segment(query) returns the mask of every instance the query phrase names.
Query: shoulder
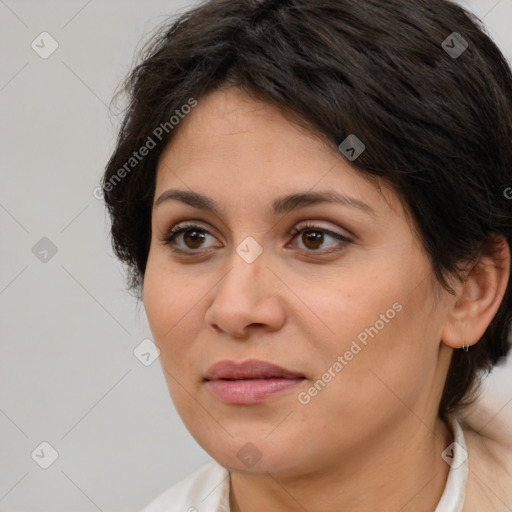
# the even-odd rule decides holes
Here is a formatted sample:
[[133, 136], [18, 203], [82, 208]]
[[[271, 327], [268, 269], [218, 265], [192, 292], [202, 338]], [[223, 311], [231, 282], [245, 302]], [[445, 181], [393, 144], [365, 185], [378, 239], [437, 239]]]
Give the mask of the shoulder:
[[226, 493], [229, 489], [229, 472], [215, 461], [211, 460], [203, 465], [193, 472], [171, 486], [145, 507], [141, 512], [192, 512], [199, 510], [206, 512], [217, 511], [219, 505], [225, 498]]
[[468, 454], [469, 469], [464, 512], [479, 512], [483, 510], [494, 512], [508, 511], [512, 509], [512, 448], [488, 438], [469, 428], [463, 427]]
[[503, 389], [503, 380], [499, 390], [491, 383], [487, 385], [486, 392], [473, 404], [464, 410], [459, 421], [463, 429], [468, 455], [469, 471], [464, 512], [469, 512], [485, 510], [490, 512], [507, 511], [512, 509], [512, 399], [504, 397]]

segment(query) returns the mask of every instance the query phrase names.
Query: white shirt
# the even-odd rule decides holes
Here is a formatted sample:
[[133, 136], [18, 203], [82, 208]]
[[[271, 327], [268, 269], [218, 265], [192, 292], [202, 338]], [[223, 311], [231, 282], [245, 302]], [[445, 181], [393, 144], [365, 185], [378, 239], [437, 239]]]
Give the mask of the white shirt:
[[[229, 498], [230, 482], [228, 470], [215, 461], [211, 460], [183, 479], [170, 487], [140, 512], [230, 512]], [[459, 423], [454, 417], [449, 419], [454, 436], [454, 442], [443, 453], [444, 460], [451, 465], [446, 484], [443, 494], [434, 512], [461, 512], [464, 503], [468, 472], [468, 460], [464, 435]]]

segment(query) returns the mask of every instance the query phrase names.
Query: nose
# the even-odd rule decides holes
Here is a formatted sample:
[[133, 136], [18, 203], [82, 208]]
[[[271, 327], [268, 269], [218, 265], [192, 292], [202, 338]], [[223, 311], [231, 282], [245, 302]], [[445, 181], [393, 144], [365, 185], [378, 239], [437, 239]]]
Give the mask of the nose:
[[264, 251], [254, 262], [248, 263], [233, 250], [233, 256], [229, 260], [229, 267], [214, 288], [212, 302], [205, 314], [205, 320], [208, 326], [218, 333], [224, 333], [235, 338], [246, 338], [255, 330], [274, 332], [283, 326], [285, 319], [285, 311], [283, 302], [280, 298], [279, 290], [284, 288], [280, 280], [276, 278], [276, 274], [268, 267]]

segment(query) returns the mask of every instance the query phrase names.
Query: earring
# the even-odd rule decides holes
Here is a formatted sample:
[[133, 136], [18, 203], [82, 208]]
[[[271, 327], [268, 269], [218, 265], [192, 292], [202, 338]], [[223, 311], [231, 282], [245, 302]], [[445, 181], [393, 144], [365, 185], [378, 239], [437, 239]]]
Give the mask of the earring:
[[463, 351], [468, 352], [469, 346], [467, 345], [463, 345], [462, 347]]

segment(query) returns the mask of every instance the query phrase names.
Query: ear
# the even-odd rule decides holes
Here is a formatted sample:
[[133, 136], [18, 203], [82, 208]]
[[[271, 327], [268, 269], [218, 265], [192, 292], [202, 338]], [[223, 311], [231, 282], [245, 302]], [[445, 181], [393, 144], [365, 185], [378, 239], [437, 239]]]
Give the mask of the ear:
[[510, 249], [505, 238], [500, 235], [495, 235], [482, 251], [481, 259], [476, 263], [472, 265], [464, 281], [455, 286], [456, 296], [449, 303], [449, 308], [441, 339], [447, 345], [454, 348], [460, 348], [476, 344], [482, 337], [498, 310], [506, 290], [510, 274]]

